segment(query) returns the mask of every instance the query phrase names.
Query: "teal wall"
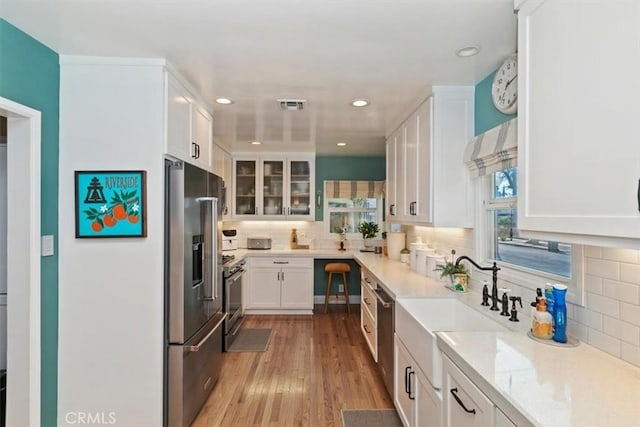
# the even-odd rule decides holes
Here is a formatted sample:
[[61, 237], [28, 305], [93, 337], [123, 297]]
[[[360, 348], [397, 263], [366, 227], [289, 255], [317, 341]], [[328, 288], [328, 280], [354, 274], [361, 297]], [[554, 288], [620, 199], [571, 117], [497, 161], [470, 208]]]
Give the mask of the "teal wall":
[[[332, 262], [345, 262], [351, 265], [351, 272], [347, 275], [349, 295], [360, 295], [360, 267], [353, 259], [316, 259], [314, 262], [314, 295], [326, 295], [326, 287], [328, 279], [328, 275], [324, 270], [325, 264]], [[342, 284], [342, 275], [333, 275], [332, 280], [332, 290], [331, 294], [334, 296], [338, 288], [338, 284]]]
[[58, 180], [59, 119], [59, 61], [58, 54], [0, 18], [0, 96], [40, 111], [42, 115], [41, 144], [41, 234], [46, 235], [53, 235], [55, 240], [55, 255], [41, 258], [41, 330], [42, 360], [41, 365], [42, 393], [41, 398], [42, 426], [56, 426], [57, 407], [57, 370], [58, 314]]
[[495, 71], [494, 71], [475, 86], [475, 134], [478, 135], [515, 117], [516, 117], [516, 114], [508, 115], [502, 113], [495, 108], [491, 96], [491, 87]]
[[[376, 157], [348, 156], [317, 156], [315, 164], [316, 172], [316, 192], [322, 191], [322, 200], [324, 203], [324, 180], [373, 180], [384, 181], [386, 177], [386, 164], [384, 156]], [[316, 206], [316, 221], [323, 221], [323, 208]]]

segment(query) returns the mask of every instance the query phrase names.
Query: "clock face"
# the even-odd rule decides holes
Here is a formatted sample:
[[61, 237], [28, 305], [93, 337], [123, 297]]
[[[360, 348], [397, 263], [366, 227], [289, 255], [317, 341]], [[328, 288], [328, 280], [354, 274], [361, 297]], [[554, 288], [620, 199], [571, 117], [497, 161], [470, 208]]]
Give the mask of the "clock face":
[[506, 114], [511, 114], [516, 112], [517, 106], [517, 56], [512, 56], [505, 60], [495, 74], [492, 85], [492, 97], [495, 107], [500, 111]]

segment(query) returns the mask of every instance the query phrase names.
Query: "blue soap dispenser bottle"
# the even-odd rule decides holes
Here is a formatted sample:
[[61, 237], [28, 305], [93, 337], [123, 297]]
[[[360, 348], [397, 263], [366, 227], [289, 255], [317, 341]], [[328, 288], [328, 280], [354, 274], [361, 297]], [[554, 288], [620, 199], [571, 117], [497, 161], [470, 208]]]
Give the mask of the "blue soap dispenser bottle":
[[554, 327], [553, 340], [560, 343], [567, 343], [566, 325], [567, 321], [566, 314], [566, 296], [567, 286], [558, 284], [553, 284], [553, 313]]

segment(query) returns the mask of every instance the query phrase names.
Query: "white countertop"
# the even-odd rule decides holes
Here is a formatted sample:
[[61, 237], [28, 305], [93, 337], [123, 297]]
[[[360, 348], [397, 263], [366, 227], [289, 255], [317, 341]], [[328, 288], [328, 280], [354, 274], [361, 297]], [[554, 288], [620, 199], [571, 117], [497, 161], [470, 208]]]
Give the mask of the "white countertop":
[[[544, 426], [640, 426], [640, 369], [583, 343], [574, 348], [562, 348], [536, 342], [522, 333], [488, 332], [442, 332], [437, 334], [438, 345], [503, 412], [519, 426], [529, 424]], [[527, 419], [518, 416], [517, 411]]]

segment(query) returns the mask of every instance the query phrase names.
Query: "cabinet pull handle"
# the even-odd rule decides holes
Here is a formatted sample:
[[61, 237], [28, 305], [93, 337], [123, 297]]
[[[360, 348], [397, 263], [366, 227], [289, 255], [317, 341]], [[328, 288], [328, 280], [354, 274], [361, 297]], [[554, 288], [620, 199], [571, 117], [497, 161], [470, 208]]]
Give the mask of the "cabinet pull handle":
[[638, 185], [637, 195], [638, 207], [639, 212], [640, 210], [640, 180], [639, 178]]
[[453, 388], [449, 390], [451, 394], [457, 402], [467, 413], [476, 414], [476, 410], [474, 409], [468, 410], [457, 394], [458, 389], [457, 388]]
[[405, 393], [410, 394], [409, 384], [409, 380], [408, 378], [409, 374], [409, 370], [412, 368], [410, 366], [406, 366], [408, 367], [405, 367]]
[[191, 157], [195, 159], [197, 155], [197, 144], [194, 142], [192, 142], [192, 152]]
[[411, 376], [414, 375], [415, 375], [415, 370], [414, 372], [413, 370], [409, 372], [408, 380], [409, 384], [409, 399], [411, 400], [415, 400], [415, 396], [412, 396], [412, 392], [411, 381]]
[[273, 261], [273, 264], [289, 264], [289, 261]]
[[391, 204], [390, 206], [390, 210], [389, 211], [390, 215], [395, 216], [395, 204]]

